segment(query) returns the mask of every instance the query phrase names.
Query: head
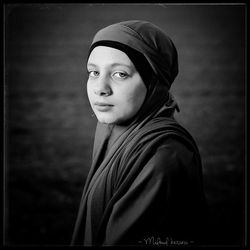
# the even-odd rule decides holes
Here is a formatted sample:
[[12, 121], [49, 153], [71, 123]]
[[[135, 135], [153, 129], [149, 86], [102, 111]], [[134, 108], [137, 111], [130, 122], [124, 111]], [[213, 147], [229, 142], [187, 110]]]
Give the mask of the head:
[[168, 91], [178, 71], [177, 54], [175, 47], [169, 37], [161, 30], [156, 26], [148, 22], [140, 21], [127, 21], [111, 25], [99, 31], [95, 36], [89, 51], [89, 55], [87, 63], [87, 68], [89, 75], [87, 86], [87, 92], [91, 106], [99, 122], [104, 123], [120, 124], [131, 120], [135, 117], [140, 116], [162, 106], [167, 100], [169, 96]]
[[140, 75], [135, 66], [128, 56], [122, 51], [115, 48], [104, 46], [97, 46], [92, 50], [87, 63], [87, 68], [89, 76], [87, 84], [87, 92], [91, 106], [99, 122], [106, 123], [119, 124], [129, 120], [135, 116], [141, 107], [146, 97], [147, 89]]

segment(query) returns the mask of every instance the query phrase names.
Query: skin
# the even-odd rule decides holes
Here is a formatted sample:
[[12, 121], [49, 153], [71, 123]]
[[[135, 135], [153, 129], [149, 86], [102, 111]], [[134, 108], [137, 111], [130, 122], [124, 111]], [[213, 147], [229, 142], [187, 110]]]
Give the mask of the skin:
[[133, 63], [125, 53], [116, 49], [104, 46], [97, 46], [90, 54], [87, 64], [87, 68], [89, 75], [87, 83], [87, 92], [90, 104], [99, 122], [109, 124], [120, 124], [134, 117], [141, 107], [144, 101], [147, 91], [146, 87], [141, 77], [137, 71]]

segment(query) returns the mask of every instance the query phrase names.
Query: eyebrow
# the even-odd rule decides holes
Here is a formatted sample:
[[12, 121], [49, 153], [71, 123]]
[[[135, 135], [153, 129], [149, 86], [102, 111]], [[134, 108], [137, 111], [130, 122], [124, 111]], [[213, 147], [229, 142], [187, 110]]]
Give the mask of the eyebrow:
[[[113, 67], [120, 66], [124, 66], [130, 68], [131, 68], [131, 65], [126, 64], [122, 63], [113, 63], [109, 65], [109, 66]], [[93, 63], [88, 63], [87, 66], [90, 66], [97, 67], [99, 66]]]

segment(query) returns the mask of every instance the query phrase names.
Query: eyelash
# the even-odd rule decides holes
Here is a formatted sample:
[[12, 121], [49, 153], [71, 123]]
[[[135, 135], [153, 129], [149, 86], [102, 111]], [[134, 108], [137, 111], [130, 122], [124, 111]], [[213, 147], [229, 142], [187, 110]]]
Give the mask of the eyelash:
[[[128, 76], [128, 74], [123, 72], [115, 72], [113, 75], [116, 77], [122, 79], [126, 79]], [[100, 73], [97, 71], [91, 70], [93, 71], [87, 71], [87, 72], [90, 78], [91, 77], [98, 77], [99, 75]], [[93, 73], [96, 74], [97, 72], [98, 75], [92, 75], [94, 76], [90, 75]], [[117, 74], [121, 75], [119, 76], [115, 76]], [[124, 76], [121, 76], [122, 75]]]
[[[88, 74], [91, 78], [92, 76], [91, 77], [91, 73], [96, 73], [100, 74], [96, 71], [88, 71]], [[93, 77], [97, 77], [95, 76], [94, 76]]]
[[123, 72], [117, 72], [113, 75], [117, 74], [122, 75], [124, 76], [120, 76], [117, 78], [120, 78], [124, 79], [128, 77], [128, 74]]

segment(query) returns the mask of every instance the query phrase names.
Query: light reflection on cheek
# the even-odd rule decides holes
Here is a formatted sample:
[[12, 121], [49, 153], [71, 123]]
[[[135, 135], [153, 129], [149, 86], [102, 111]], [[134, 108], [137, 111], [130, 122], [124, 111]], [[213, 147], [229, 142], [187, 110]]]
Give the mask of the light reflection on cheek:
[[89, 102], [91, 103], [93, 98], [92, 95], [93, 97], [93, 89], [91, 88], [89, 83], [87, 81], [87, 94]]

